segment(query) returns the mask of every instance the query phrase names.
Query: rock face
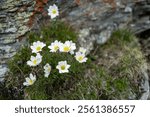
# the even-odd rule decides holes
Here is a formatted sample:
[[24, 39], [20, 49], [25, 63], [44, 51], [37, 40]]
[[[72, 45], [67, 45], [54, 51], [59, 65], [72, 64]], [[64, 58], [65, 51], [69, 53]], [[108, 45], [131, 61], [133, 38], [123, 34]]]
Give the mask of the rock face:
[[93, 49], [93, 45], [95, 41], [100, 44], [104, 44], [111, 35], [112, 31], [113, 31], [119, 28], [130, 28], [136, 33], [138, 33], [147, 29], [150, 27], [150, 22], [149, 18], [150, 10], [150, 5], [149, 1], [143, 0], [137, 0], [139, 1], [133, 0], [80, 0], [79, 6], [75, 5], [76, 4], [72, 1], [74, 0], [69, 0], [69, 2], [62, 1], [64, 2], [64, 3], [62, 7], [61, 7], [63, 11], [62, 16], [63, 20], [68, 22], [75, 27], [80, 34], [79, 35], [80, 44], [88, 49], [89, 51]]
[[29, 31], [29, 27], [26, 25], [29, 19], [32, 14], [33, 9], [34, 7], [34, 3], [36, 3], [32, 0], [0, 0], [0, 80], [1, 82], [5, 74], [8, 70], [7, 68], [7, 64], [6, 64], [8, 59], [12, 57], [16, 52], [16, 51], [20, 46], [22, 43], [23, 42], [19, 42], [18, 39], [26, 34], [27, 31]]
[[[142, 48], [143, 51], [147, 59], [148, 64], [149, 62], [148, 67], [148, 76], [150, 77], [150, 30], [148, 30], [146, 31], [139, 34], [141, 35], [137, 35], [140, 37], [140, 41]], [[149, 101], [150, 99], [150, 91], [149, 93]], [[150, 83], [150, 79], [149, 80], [149, 85]], [[150, 90], [150, 89], [149, 88], [149, 90]]]

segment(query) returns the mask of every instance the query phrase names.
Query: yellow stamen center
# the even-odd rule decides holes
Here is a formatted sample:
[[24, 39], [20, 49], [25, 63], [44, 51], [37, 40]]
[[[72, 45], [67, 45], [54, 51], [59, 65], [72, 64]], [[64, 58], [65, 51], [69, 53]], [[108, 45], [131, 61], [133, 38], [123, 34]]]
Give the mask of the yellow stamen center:
[[35, 49], [38, 51], [42, 50], [41, 49], [41, 47], [39, 46]]
[[61, 70], [65, 70], [66, 66], [65, 68], [65, 65], [62, 65], [61, 68]]
[[77, 58], [79, 59], [77, 60], [82, 61], [83, 60], [83, 56], [81, 56]]
[[33, 83], [33, 82], [30, 78], [29, 83], [31, 86]]
[[47, 70], [50, 72], [51, 70], [50, 66]]
[[53, 10], [52, 13], [55, 14], [58, 12], [55, 10]]
[[58, 46], [54, 46], [54, 50], [56, 51], [60, 48]]
[[64, 47], [64, 52], [67, 52], [71, 49], [67, 46]]
[[34, 60], [33, 63], [34, 64], [36, 65], [37, 64], [37, 60]]

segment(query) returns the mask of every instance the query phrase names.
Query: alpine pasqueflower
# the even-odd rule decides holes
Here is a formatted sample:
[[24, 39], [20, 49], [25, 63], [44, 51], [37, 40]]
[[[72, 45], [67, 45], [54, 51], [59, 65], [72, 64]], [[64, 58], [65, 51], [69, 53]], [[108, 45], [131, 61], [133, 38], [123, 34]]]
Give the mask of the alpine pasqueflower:
[[76, 53], [75, 57], [78, 62], [81, 63], [86, 62], [87, 61], [87, 57], [85, 56], [86, 55], [80, 52], [76, 52]]
[[52, 42], [50, 46], [47, 47], [50, 49], [50, 52], [57, 52], [62, 44], [60, 41], [57, 40], [53, 42], [53, 44]]
[[34, 42], [32, 46], [30, 48], [32, 49], [32, 53], [37, 53], [43, 50], [41, 49], [47, 45], [42, 42], [38, 41], [36, 42]]
[[42, 56], [38, 53], [37, 54], [35, 57], [33, 56], [32, 55], [29, 61], [27, 61], [27, 65], [32, 66], [36, 66], [40, 64], [42, 60]]
[[76, 49], [76, 47], [75, 43], [74, 43], [71, 41], [66, 41], [65, 43], [60, 46], [60, 52], [71, 52], [69, 53], [73, 54], [75, 49]]
[[54, 4], [52, 5], [54, 6], [49, 6], [48, 13], [49, 16], [50, 14], [51, 18], [52, 19], [58, 16], [59, 15], [59, 11], [57, 6]]
[[67, 61], [61, 61], [57, 63], [59, 64], [55, 67], [59, 70], [59, 73], [68, 73], [69, 72], [68, 68], [69, 70], [70, 66], [71, 65], [67, 64]]
[[50, 75], [51, 70], [51, 66], [47, 63], [44, 67], [44, 74], [45, 72], [44, 76], [47, 77]]
[[28, 86], [34, 84], [34, 83], [36, 80], [36, 76], [31, 73], [30, 73], [29, 77], [27, 77], [25, 82], [23, 84], [24, 86]]

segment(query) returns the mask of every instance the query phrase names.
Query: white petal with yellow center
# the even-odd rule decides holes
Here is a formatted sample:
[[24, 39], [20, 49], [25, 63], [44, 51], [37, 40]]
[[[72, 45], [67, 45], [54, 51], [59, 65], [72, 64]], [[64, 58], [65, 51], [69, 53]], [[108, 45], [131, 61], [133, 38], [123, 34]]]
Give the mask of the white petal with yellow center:
[[42, 47], [41, 49], [41, 46], [37, 46], [39, 47], [36, 47], [36, 49], [38, 52], [41, 51]]
[[76, 59], [79, 63], [83, 63], [87, 61], [87, 57], [84, 56], [86, 55], [80, 52], [76, 52], [75, 59], [76, 57]]
[[69, 72], [68, 68], [69, 70], [70, 66], [71, 65], [67, 64], [67, 61], [61, 61], [57, 63], [59, 64], [55, 67], [59, 70], [59, 73], [68, 73]]
[[34, 42], [32, 46], [30, 48], [32, 49], [32, 53], [40, 53], [38, 52], [42, 51], [43, 47], [45, 47], [47, 45], [42, 42], [38, 41], [36, 42]]
[[30, 74], [30, 76], [26, 78], [26, 80], [23, 84], [24, 86], [28, 86], [33, 85], [36, 80], [36, 76], [32, 74]]
[[42, 60], [42, 56], [38, 53], [37, 54], [35, 57], [33, 56], [32, 55], [29, 61], [27, 61], [27, 65], [35, 67], [33, 66], [36, 66], [40, 64]]
[[72, 54], [73, 54], [75, 49], [76, 49], [76, 47], [75, 43], [74, 43], [71, 41], [67, 41], [63, 44], [62, 45], [61, 47], [60, 45], [60, 52], [68, 52]]
[[49, 6], [48, 13], [48, 14], [51, 18], [52, 19], [58, 16], [59, 15], [59, 11], [57, 6], [54, 4], [52, 5], [54, 6]]
[[53, 42], [53, 44], [52, 42], [50, 46], [47, 47], [50, 49], [50, 52], [57, 52], [62, 44], [60, 41], [57, 40]]

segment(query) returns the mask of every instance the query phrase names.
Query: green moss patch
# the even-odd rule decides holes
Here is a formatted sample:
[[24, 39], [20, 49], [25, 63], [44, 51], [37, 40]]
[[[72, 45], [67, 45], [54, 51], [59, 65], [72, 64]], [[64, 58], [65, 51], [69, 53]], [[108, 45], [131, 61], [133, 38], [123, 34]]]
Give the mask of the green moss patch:
[[[101, 82], [100, 95], [103, 95], [104, 100], [105, 99], [138, 99], [140, 95], [141, 92], [139, 88], [141, 84], [140, 83], [143, 77], [142, 70], [143, 68], [144, 70], [145, 63], [146, 63], [143, 55], [141, 52], [140, 47], [135, 36], [129, 31], [127, 30], [118, 30], [112, 34], [112, 36], [108, 42], [104, 45], [100, 47], [98, 47], [97, 51], [92, 54], [94, 55], [96, 59], [95, 64], [97, 64], [96, 67], [99, 70], [96, 73], [95, 77], [97, 78], [101, 77]], [[101, 72], [102, 68], [105, 71]]]

